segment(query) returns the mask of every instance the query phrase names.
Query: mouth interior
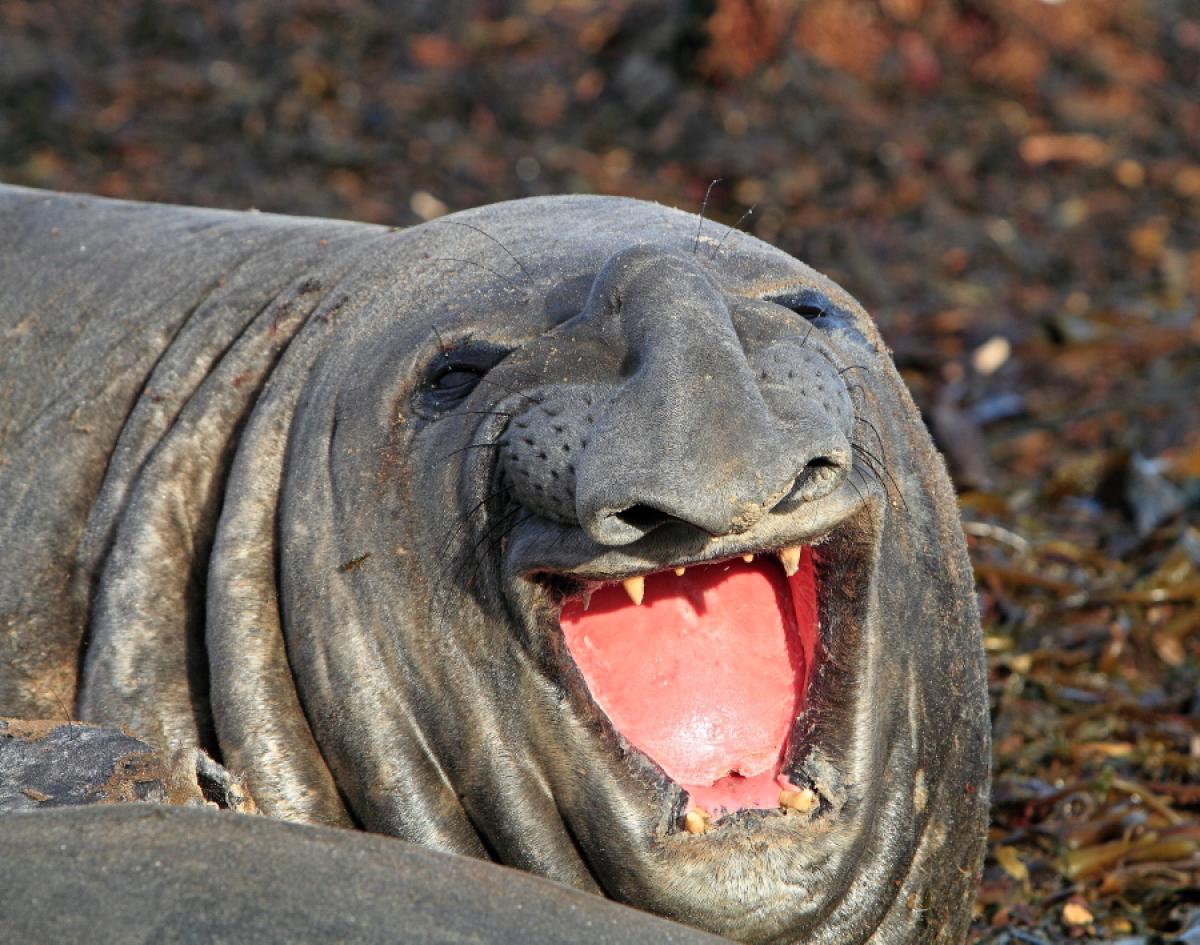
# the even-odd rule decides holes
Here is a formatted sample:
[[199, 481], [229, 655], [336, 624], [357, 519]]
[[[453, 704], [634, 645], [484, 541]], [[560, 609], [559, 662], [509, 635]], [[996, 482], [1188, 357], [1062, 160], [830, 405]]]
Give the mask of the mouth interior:
[[812, 556], [805, 547], [796, 573], [788, 577], [774, 557], [760, 556], [748, 563], [741, 559], [688, 568], [681, 577], [670, 571], [646, 575], [643, 604], [635, 605], [620, 583], [594, 589], [588, 602], [575, 597], [564, 604], [560, 619], [565, 642], [593, 697], [622, 736], [688, 792], [692, 803], [712, 813], [778, 807], [780, 788], [789, 786], [781, 771], [789, 734], [804, 703], [818, 638], [817, 601]]

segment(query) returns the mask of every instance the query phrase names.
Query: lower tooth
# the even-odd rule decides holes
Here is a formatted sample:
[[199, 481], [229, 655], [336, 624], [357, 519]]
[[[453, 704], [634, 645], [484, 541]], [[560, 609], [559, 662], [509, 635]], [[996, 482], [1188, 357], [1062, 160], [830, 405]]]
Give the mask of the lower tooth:
[[688, 832], [696, 835], [705, 833], [709, 829], [710, 821], [710, 817], [706, 812], [699, 808], [694, 808], [688, 811], [684, 818], [684, 829]]
[[795, 790], [781, 790], [779, 797], [779, 803], [781, 807], [797, 811], [801, 813], [808, 813], [814, 810], [819, 804], [819, 796], [810, 788]]

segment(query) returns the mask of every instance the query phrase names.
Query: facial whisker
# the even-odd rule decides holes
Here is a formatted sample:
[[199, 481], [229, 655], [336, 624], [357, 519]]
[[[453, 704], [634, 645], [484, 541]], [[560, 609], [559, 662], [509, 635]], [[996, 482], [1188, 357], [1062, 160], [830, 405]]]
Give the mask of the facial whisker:
[[513, 281], [512, 277], [500, 272], [493, 268], [476, 260], [467, 259], [456, 257], [430, 257], [429, 262], [446, 262], [472, 265], [485, 270], [498, 278], [502, 279], [510, 284], [514, 289], [519, 289], [519, 286]]
[[751, 216], [758, 205], [754, 204], [740, 216], [732, 227], [728, 227], [713, 252], [709, 257], [710, 261], [715, 261], [718, 255], [730, 234], [740, 229], [743, 222]]
[[437, 221], [445, 225], [454, 225], [469, 229], [483, 236], [495, 244], [512, 259], [522, 272], [531, 286], [536, 286], [535, 281], [526, 267], [504, 243], [483, 229], [472, 224], [456, 220], [443, 220]]
[[696, 234], [694, 240], [692, 254], [696, 255], [697, 251], [707, 205], [712, 191], [717, 184], [722, 182], [722, 179], [714, 179], [709, 184], [707, 188], [701, 205], [698, 224]]

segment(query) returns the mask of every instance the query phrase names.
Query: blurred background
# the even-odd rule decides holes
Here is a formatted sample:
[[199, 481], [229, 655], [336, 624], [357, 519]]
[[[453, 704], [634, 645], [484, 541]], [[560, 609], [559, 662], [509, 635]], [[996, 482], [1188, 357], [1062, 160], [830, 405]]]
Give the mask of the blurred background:
[[1200, 58], [1200, 5], [1193, 0], [526, 0], [220, 2], [3, 0], [0, 4], [0, 181], [128, 198], [410, 224], [485, 202], [556, 192], [623, 193], [695, 211], [715, 179], [707, 214], [773, 242], [839, 280], [875, 314], [952, 469], [977, 573], [991, 668], [996, 741], [993, 833], [972, 936], [1027, 945], [1078, 938], [1200, 945]]

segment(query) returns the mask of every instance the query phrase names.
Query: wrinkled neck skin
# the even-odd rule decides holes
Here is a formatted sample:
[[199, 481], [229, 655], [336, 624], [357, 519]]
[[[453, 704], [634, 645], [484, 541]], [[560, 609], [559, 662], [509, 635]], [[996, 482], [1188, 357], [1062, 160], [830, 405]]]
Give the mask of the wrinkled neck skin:
[[[360, 826], [447, 851], [490, 858], [747, 942], [958, 942], [964, 933], [986, 825], [988, 728], [978, 616], [953, 493], [939, 457], [869, 318], [843, 290], [792, 258], [748, 236], [661, 206], [614, 198], [533, 199], [473, 210], [400, 233], [340, 225], [330, 246], [318, 222], [212, 215], [226, 248], [249, 232], [286, 232], [289, 249], [253, 248], [220, 264], [271, 290], [218, 342], [201, 303], [168, 330], [147, 386], [167, 391], [203, 351], [208, 363], [165, 417], [159, 400], [129, 411], [84, 532], [73, 600], [88, 626], [79, 703], [83, 718], [125, 726], [176, 746], [205, 745], [247, 778], [260, 809], [290, 820]], [[805, 802], [795, 807], [746, 802], [708, 813], [597, 702], [560, 629], [560, 609], [616, 582], [660, 595], [677, 570], [757, 561], [794, 562], [802, 551], [816, 578], [818, 619], [794, 719], [770, 776]], [[214, 294], [235, 309], [237, 278], [213, 272]]]
[[[459, 852], [483, 855], [749, 942], [953, 941], [961, 936], [979, 859], [987, 778], [987, 732], [973, 589], [944, 470], [869, 320], [844, 292], [796, 261], [739, 234], [693, 248], [694, 220], [658, 208], [591, 205], [582, 225], [522, 205], [461, 215], [511, 250], [521, 269], [478, 236], [471, 249], [511, 278], [489, 282], [470, 266], [457, 283], [410, 271], [411, 294], [379, 300], [360, 331], [326, 355], [309, 384], [293, 425], [282, 503], [283, 589], [289, 657], [318, 740], [355, 815], [367, 827]], [[599, 581], [777, 548], [812, 539], [823, 583], [821, 661], [785, 758], [790, 781], [818, 791], [822, 810], [810, 819], [744, 810], [699, 837], [678, 828], [687, 803], [682, 789], [617, 733], [590, 695], [557, 630], [559, 599], [536, 577], [549, 573]], [[483, 346], [502, 352], [464, 395], [437, 390], [437, 364], [456, 368], [458, 354]], [[413, 234], [413, 257], [436, 256], [448, 234], [471, 237], [449, 223]], [[806, 502], [793, 497], [822, 465], [836, 474]], [[434, 313], [438, 329], [398, 330], [407, 313]], [[796, 393], [796, 377], [832, 377], [829, 391]], [[801, 299], [797, 312], [769, 300]]]

